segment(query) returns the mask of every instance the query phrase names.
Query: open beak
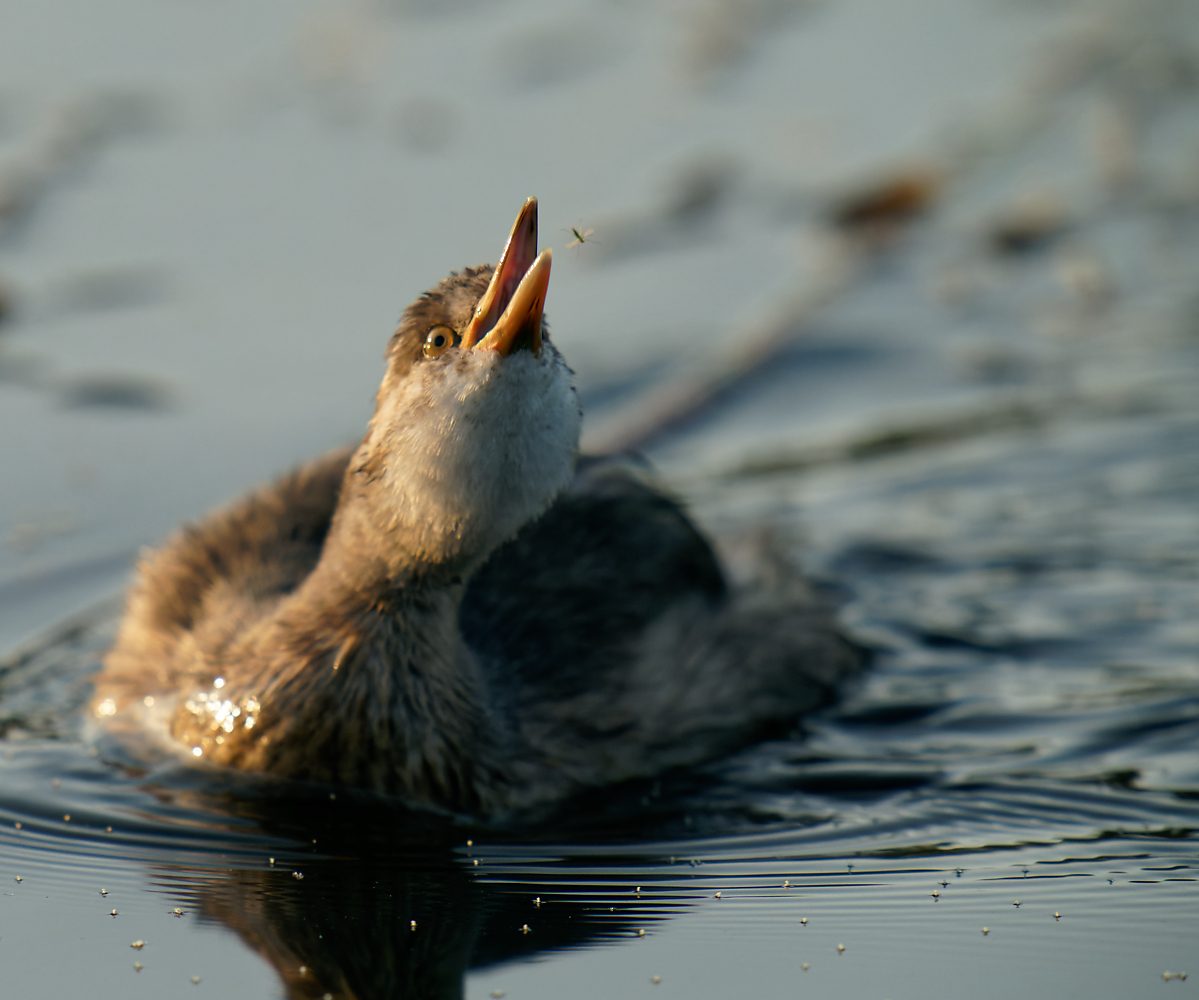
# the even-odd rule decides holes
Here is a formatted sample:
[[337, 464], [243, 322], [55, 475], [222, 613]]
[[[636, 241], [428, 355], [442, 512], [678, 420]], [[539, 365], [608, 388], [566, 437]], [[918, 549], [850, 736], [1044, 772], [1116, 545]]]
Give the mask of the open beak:
[[552, 251], [548, 248], [537, 255], [537, 200], [530, 196], [520, 210], [490, 281], [462, 335], [461, 344], [464, 348], [493, 349], [506, 356], [516, 350], [529, 349], [536, 355], [540, 353], [542, 317], [552, 262]]

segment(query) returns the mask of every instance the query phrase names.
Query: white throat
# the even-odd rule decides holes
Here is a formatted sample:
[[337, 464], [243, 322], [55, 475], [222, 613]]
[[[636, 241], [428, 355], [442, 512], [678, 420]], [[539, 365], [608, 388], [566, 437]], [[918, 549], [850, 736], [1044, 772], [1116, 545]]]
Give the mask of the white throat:
[[381, 398], [367, 440], [368, 447], [385, 456], [380, 480], [390, 522], [386, 528], [400, 531], [413, 558], [434, 563], [461, 558], [476, 563], [542, 513], [573, 476], [581, 418], [568, 367], [550, 347], [540, 357], [523, 350], [506, 357], [490, 350], [460, 350], [440, 364], [417, 364]]

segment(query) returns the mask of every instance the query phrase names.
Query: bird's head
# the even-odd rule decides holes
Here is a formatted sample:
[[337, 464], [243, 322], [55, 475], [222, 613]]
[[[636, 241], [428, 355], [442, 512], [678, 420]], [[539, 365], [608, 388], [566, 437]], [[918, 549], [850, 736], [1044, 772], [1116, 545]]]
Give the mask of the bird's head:
[[466, 571], [546, 509], [572, 477], [577, 452], [581, 415], [571, 372], [549, 338], [542, 316], [552, 261], [550, 249], [537, 253], [537, 202], [530, 197], [520, 211], [498, 263], [453, 273], [406, 309], [387, 349], [387, 371], [378, 393], [370, 429], [351, 466], [351, 485], [370, 494], [373, 517], [419, 563]]

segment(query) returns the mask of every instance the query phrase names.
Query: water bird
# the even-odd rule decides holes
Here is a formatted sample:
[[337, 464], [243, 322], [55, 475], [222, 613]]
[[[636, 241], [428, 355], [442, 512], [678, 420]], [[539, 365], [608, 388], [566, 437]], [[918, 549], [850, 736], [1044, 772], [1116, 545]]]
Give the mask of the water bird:
[[619, 456], [578, 456], [581, 412], [572, 372], [551, 338], [543, 316], [553, 251], [537, 249], [537, 202], [530, 198], [520, 210], [498, 262], [454, 272], [407, 307], [386, 349], [386, 367], [366, 433], [358, 445], [319, 458], [182, 530], [141, 561], [118, 633], [96, 682], [92, 711], [125, 740], [154, 730], [185, 759], [295, 781], [361, 788], [453, 814], [496, 819], [556, 807], [588, 790], [704, 761], [794, 724], [802, 714], [826, 703], [860, 660], [824, 606], [793, 586], [734, 587], [704, 534], [639, 461]]

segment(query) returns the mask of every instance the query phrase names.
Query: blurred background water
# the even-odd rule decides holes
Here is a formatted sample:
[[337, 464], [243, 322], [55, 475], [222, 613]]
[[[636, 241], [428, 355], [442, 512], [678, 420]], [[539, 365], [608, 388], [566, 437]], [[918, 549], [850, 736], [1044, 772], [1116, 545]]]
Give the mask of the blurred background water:
[[[1188, 0], [803, 0], [408, 2], [197, 4], [61, 1], [6, 9], [0, 51], [0, 942], [6, 997], [728, 996], [1144, 996], [1193, 990], [1199, 973], [1199, 389], [1199, 22]], [[838, 597], [849, 630], [879, 650], [875, 670], [836, 708], [785, 739], [630, 794], [569, 825], [509, 835], [440, 827], [343, 800], [321, 810], [111, 767], [79, 736], [78, 707], [112, 629], [137, 548], [293, 463], [361, 433], [398, 310], [450, 269], [489, 259], [525, 195], [541, 198], [542, 242], [558, 251], [548, 317], [583, 386], [590, 447], [642, 447], [731, 554], [763, 530]]]

